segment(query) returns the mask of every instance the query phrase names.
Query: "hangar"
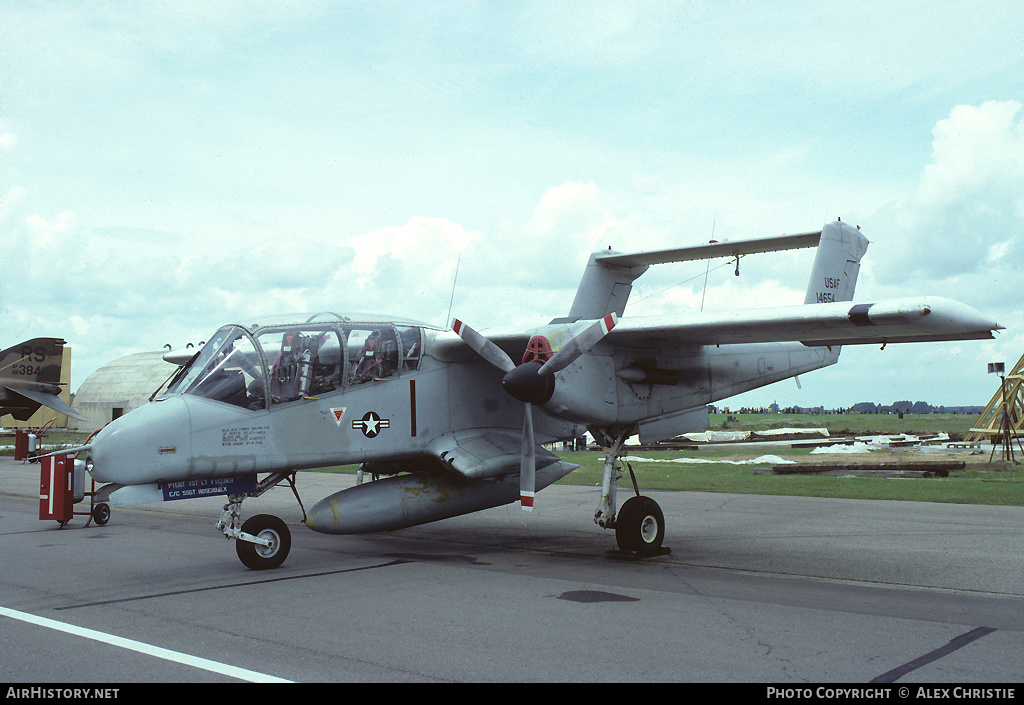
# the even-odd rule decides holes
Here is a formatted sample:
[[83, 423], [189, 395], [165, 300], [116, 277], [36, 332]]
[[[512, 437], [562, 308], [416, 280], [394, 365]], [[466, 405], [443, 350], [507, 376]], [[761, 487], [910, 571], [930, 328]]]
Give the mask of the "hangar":
[[176, 371], [177, 366], [162, 360], [166, 350], [130, 354], [111, 362], [92, 373], [77, 390], [71, 406], [86, 418], [85, 422], [69, 419], [69, 429], [90, 432], [98, 430], [114, 419], [148, 402], [150, 398]]

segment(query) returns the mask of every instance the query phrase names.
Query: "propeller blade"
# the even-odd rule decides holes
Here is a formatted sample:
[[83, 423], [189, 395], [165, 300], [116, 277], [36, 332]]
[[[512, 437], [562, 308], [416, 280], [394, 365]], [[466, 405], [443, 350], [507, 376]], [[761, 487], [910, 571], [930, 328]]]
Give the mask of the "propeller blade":
[[453, 329], [473, 350], [490, 363], [507, 373], [515, 369], [515, 364], [507, 354], [496, 345], [478, 332], [467, 325], [460, 320], [456, 319], [453, 325]]
[[521, 506], [523, 511], [533, 511], [535, 488], [535, 448], [531, 404], [524, 404], [524, 423], [522, 445], [520, 484]]
[[542, 366], [538, 372], [541, 376], [553, 374], [565, 368], [583, 354], [587, 352], [612, 330], [617, 323], [617, 317], [615, 313], [610, 313], [586, 329], [567, 343], [552, 357]]
[[532, 413], [533, 403], [544, 404], [551, 398], [554, 390], [554, 381], [551, 375], [565, 368], [603, 339], [617, 324], [617, 314], [610, 313], [574, 337], [543, 365], [538, 361], [533, 361], [517, 366], [506, 353], [491, 341], [458, 319], [453, 322], [453, 330], [476, 352], [486, 360], [506, 373], [503, 383], [505, 389], [514, 397], [524, 402], [524, 421], [522, 439], [520, 478], [520, 494], [521, 508], [525, 511], [533, 511], [535, 491], [536, 449]]

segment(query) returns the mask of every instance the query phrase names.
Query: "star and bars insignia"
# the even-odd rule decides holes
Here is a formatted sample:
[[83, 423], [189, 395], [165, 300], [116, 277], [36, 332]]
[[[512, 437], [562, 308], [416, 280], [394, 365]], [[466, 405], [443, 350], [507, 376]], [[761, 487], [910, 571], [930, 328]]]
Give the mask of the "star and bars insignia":
[[368, 438], [373, 438], [377, 436], [381, 430], [390, 427], [390, 420], [381, 418], [376, 412], [368, 411], [361, 419], [352, 421], [352, 429], [359, 430]]

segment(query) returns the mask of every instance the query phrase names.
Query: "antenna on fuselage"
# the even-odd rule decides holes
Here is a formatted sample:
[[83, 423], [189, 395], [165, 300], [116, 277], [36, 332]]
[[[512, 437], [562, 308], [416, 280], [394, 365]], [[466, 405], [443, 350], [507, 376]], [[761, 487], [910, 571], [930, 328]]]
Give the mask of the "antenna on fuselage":
[[458, 273], [461, 260], [461, 253], [458, 258], [454, 277], [452, 290], [448, 312], [446, 319], [446, 323], [449, 324], [451, 323], [451, 314], [457, 280]]
[[[701, 311], [702, 313], [705, 298], [709, 272], [710, 268], [710, 258], [708, 258], [707, 262], [704, 286], [702, 293]], [[716, 220], [717, 219], [713, 220], [713, 225], [710, 243], [715, 243], [714, 234], [716, 224]]]

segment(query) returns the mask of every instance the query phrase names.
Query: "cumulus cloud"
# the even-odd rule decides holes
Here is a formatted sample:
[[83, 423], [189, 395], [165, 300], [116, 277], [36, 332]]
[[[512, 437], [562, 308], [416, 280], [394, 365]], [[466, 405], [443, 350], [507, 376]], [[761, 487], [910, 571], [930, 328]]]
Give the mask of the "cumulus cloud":
[[542, 197], [526, 229], [549, 235], [560, 229], [578, 232], [589, 229], [596, 214], [601, 221], [608, 217], [603, 211], [600, 201], [600, 191], [594, 183], [567, 182], [561, 185], [547, 189]]
[[519, 223], [504, 223], [471, 244], [463, 258], [455, 300], [459, 317], [472, 321], [459, 305], [473, 301], [475, 311], [493, 325], [531, 325], [565, 315], [570, 308], [590, 253], [611, 247], [624, 251], [635, 250], [640, 242], [652, 243], [658, 234], [656, 228], [634, 212], [620, 213], [606, 194], [593, 182], [567, 181], [548, 188], [540, 195], [530, 217]]
[[607, 2], [589, 2], [585, 7], [558, 3], [534, 3], [518, 19], [520, 31], [516, 34], [525, 50], [552, 60], [571, 63], [598, 62], [615, 64], [632, 62], [662, 48], [662, 24], [657, 21], [664, 13], [659, 7], [649, 5], [644, 8], [634, 4]]
[[12, 186], [0, 198], [0, 223], [1, 223], [11, 218], [16, 208], [25, 196], [26, 192], [24, 188], [17, 186]]
[[933, 130], [933, 162], [924, 168], [916, 200], [924, 207], [933, 204], [943, 204], [965, 197], [991, 192], [1000, 195], [1024, 199], [1018, 187], [1024, 177], [1024, 120], [1015, 120], [1023, 105], [1017, 101], [988, 101], [979, 106], [958, 105], [952, 110], [949, 118], [939, 121]]
[[[561, 254], [572, 253], [584, 256], [595, 250], [611, 246], [626, 247], [626, 240], [634, 239], [636, 235], [634, 225], [616, 216], [598, 186], [591, 182], [582, 183], [570, 181], [550, 188], [543, 194], [531, 218], [522, 228], [518, 235], [518, 241], [532, 249], [535, 260], [530, 266], [535, 268], [539, 259], [550, 260], [545, 251], [550, 249], [551, 243], [557, 243]], [[564, 265], [567, 261], [560, 256], [556, 261]]]
[[33, 237], [33, 245], [37, 247], [45, 247], [58, 244], [70, 235], [74, 235], [79, 230], [79, 220], [77, 215], [70, 211], [65, 211], [50, 220], [40, 214], [33, 214], [26, 219], [26, 224]]
[[931, 162], [922, 170], [916, 192], [904, 202], [891, 205], [894, 237], [888, 248], [892, 255], [885, 270], [889, 274], [916, 272], [929, 276], [952, 278], [981, 271], [994, 263], [1020, 261], [1023, 257], [1019, 236], [1024, 228], [1024, 121], [1018, 116], [1023, 106], [1019, 101], [987, 101], [979, 106], [959, 105], [952, 109], [948, 118], [938, 121], [933, 130]]
[[[914, 190], [904, 199], [893, 201], [869, 218], [865, 232], [872, 241], [861, 277], [868, 279], [864, 292], [875, 298], [914, 295], [937, 295], [959, 300], [984, 312], [1006, 328], [994, 340], [964, 344], [917, 344], [899, 348], [898, 384], [910, 386], [915, 376], [925, 388], [930, 375], [954, 358], [961, 373], [942, 382], [963, 387], [962, 398], [974, 398], [973, 404], [986, 402], [983, 383], [986, 361], [1018, 359], [1024, 346], [1024, 247], [1020, 236], [1024, 229], [1024, 118], [1020, 101], [1008, 100], [956, 106], [933, 127], [931, 160], [922, 168]], [[879, 374], [897, 376], [887, 368], [878, 367]], [[982, 376], [969, 384], [964, 381], [973, 375]], [[849, 357], [867, 356], [857, 349]]]
[[349, 275], [355, 277], [355, 282], [359, 289], [364, 290], [369, 286], [378, 286], [388, 283], [377, 281], [378, 269], [388, 261], [392, 262], [392, 277], [399, 277], [409, 267], [419, 268], [425, 279], [414, 283], [421, 290], [450, 283], [458, 257], [469, 246], [480, 238], [480, 234], [469, 231], [448, 219], [432, 217], [415, 217], [402, 226], [387, 226], [352, 238], [347, 244], [355, 251]]

